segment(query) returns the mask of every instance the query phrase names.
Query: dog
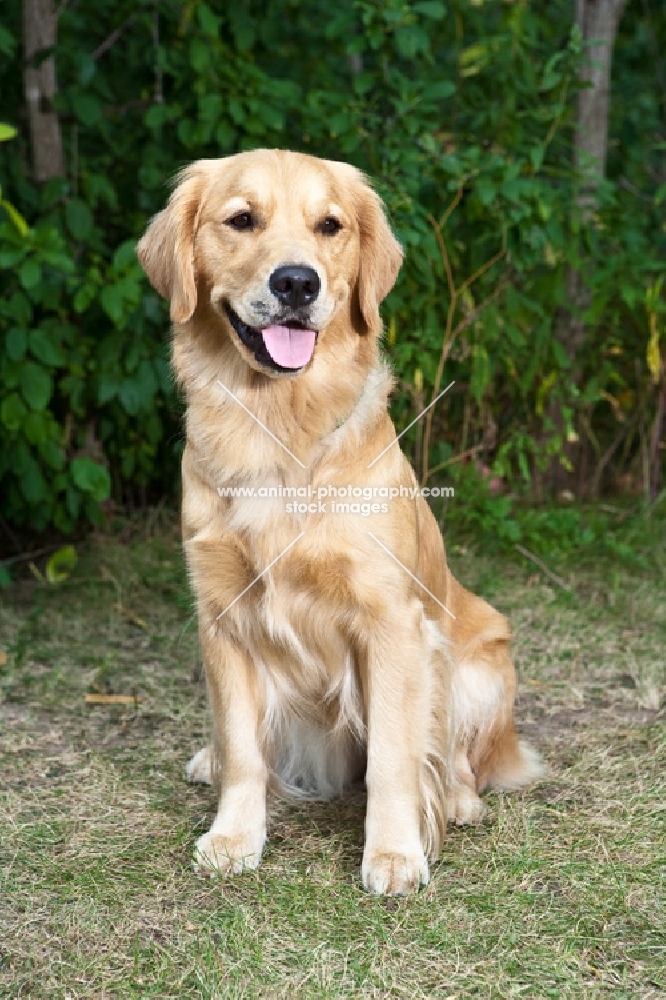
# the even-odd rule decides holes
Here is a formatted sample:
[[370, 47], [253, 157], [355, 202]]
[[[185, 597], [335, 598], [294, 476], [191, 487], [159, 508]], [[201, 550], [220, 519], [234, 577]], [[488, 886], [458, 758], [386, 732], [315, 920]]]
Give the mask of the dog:
[[[196, 598], [200, 641], [214, 723], [213, 744], [197, 753], [186, 768], [189, 779], [218, 785], [220, 801], [213, 825], [196, 843], [195, 860], [201, 871], [228, 874], [258, 867], [267, 837], [267, 795], [329, 798], [364, 777], [368, 793], [361, 878], [365, 889], [380, 894], [410, 894], [429, 880], [429, 864], [438, 859], [447, 822], [477, 823], [484, 788], [518, 789], [542, 773], [537, 753], [518, 739], [512, 717], [516, 683], [507, 619], [458, 583], [448, 568], [441, 534], [401, 448], [386, 408], [393, 378], [379, 351], [380, 304], [394, 286], [403, 253], [387, 222], [381, 200], [360, 171], [347, 164], [282, 150], [259, 150], [194, 163], [182, 171], [166, 207], [152, 219], [136, 250], [153, 288], [170, 301], [175, 375], [186, 400], [186, 444], [182, 461], [182, 531], [189, 574]], [[374, 503], [337, 503], [343, 497], [372, 497]]]

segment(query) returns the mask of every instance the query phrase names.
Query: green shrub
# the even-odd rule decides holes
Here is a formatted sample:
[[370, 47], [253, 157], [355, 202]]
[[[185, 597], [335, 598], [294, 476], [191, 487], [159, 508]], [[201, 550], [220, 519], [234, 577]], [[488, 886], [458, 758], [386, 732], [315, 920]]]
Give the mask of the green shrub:
[[[4, 444], [0, 457], [1, 514], [10, 522], [37, 531], [52, 526], [68, 532], [81, 520], [95, 522], [107, 496], [125, 503], [174, 493], [182, 432], [168, 371], [166, 310], [144, 280], [132, 249], [147, 220], [166, 200], [165, 182], [184, 162], [260, 146], [280, 146], [351, 161], [369, 173], [385, 198], [407, 256], [401, 277], [385, 306], [387, 351], [399, 376], [394, 415], [403, 426], [452, 379], [457, 385], [407, 438], [423, 477], [469, 450], [520, 493], [554, 456], [568, 463], [567, 446], [578, 440], [587, 458], [587, 482], [598, 489], [610, 466], [609, 451], [618, 468], [631, 470], [654, 426], [658, 387], [645, 362], [649, 343], [658, 360], [665, 300], [657, 281], [665, 260], [663, 99], [654, 83], [653, 39], [666, 41], [666, 11], [629, 9], [622, 22], [615, 54], [609, 173], [595, 218], [585, 226], [575, 208], [578, 179], [572, 166], [572, 123], [582, 52], [571, 0], [558, 0], [542, 9], [530, 3], [349, 0], [335, 6], [291, 0], [250, 0], [249, 4], [166, 0], [158, 5], [84, 0], [61, 9], [56, 53], [60, 90], [56, 99], [65, 145], [67, 175], [38, 186], [30, 181], [28, 134], [21, 108], [20, 9], [12, 4], [0, 33], [0, 117], [20, 124], [18, 137], [1, 146], [0, 182], [8, 208], [0, 209], [0, 420]], [[590, 291], [586, 342], [574, 363], [557, 336], [557, 322], [567, 302], [566, 273], [571, 266], [583, 268]], [[560, 427], [551, 421], [554, 402], [565, 419]]]

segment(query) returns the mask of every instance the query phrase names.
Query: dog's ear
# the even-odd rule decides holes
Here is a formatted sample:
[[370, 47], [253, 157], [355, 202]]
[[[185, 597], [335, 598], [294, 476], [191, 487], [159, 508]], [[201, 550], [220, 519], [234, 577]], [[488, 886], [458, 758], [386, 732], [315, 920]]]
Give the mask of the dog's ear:
[[359, 309], [366, 333], [378, 335], [381, 329], [379, 306], [394, 286], [403, 258], [402, 249], [392, 232], [386, 218], [381, 200], [362, 175], [356, 170], [356, 182], [354, 189], [357, 219], [360, 231], [360, 258], [357, 291]]
[[155, 215], [137, 246], [137, 256], [153, 287], [170, 302], [170, 314], [173, 322], [183, 323], [191, 318], [197, 303], [197, 291], [194, 261], [194, 242], [202, 200], [208, 183], [208, 173], [202, 160], [187, 168], [178, 175], [177, 184], [164, 210]]

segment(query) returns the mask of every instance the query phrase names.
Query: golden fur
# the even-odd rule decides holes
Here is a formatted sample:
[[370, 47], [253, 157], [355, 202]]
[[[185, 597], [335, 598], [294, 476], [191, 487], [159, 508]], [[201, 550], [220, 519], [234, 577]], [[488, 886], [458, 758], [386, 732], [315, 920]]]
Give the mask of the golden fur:
[[[190, 576], [196, 596], [201, 644], [214, 723], [214, 745], [199, 752], [188, 765], [188, 778], [220, 785], [218, 816], [195, 846], [198, 865], [224, 873], [258, 866], [266, 839], [266, 793], [320, 796], [338, 794], [364, 774], [368, 793], [362, 880], [370, 892], [410, 893], [428, 880], [428, 863], [438, 857], [447, 821], [475, 822], [481, 814], [480, 793], [487, 787], [518, 788], [539, 774], [538, 756], [517, 739], [513, 719], [515, 681], [507, 619], [452, 578], [435, 518], [421, 496], [394, 498], [383, 513], [288, 512], [283, 500], [218, 495], [224, 487], [416, 487], [414, 473], [397, 445], [368, 467], [396, 437], [386, 406], [392, 379], [378, 352], [379, 305], [393, 285], [403, 258], [376, 194], [354, 167], [291, 152], [259, 150], [219, 160], [199, 161], [182, 172], [167, 207], [152, 220], [137, 250], [152, 285], [170, 301], [173, 324], [173, 365], [187, 402], [187, 442], [183, 459], [183, 536]], [[228, 306], [249, 326], [262, 326], [274, 304], [267, 284], [276, 267], [307, 265], [316, 270], [322, 286], [307, 319], [319, 335], [312, 360], [298, 373], [267, 370], [239, 338], [225, 310]], [[342, 227], [332, 234], [322, 230], [322, 220], [333, 217]]]

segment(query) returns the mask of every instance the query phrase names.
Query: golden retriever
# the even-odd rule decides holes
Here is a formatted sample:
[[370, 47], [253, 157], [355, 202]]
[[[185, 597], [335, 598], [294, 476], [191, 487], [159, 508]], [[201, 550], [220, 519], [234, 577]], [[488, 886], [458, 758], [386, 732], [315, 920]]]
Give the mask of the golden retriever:
[[380, 304], [396, 281], [403, 254], [385, 219], [381, 200], [353, 166], [287, 151], [259, 150], [193, 164], [182, 172], [166, 208], [153, 219], [138, 246], [139, 259], [155, 289], [169, 300], [173, 325], [173, 366], [187, 403], [182, 515], [185, 552], [198, 610], [199, 633], [214, 724], [214, 745], [197, 753], [188, 766], [188, 778], [219, 785], [219, 806], [213, 825], [196, 843], [195, 859], [201, 869], [228, 873], [258, 866], [266, 839], [268, 793], [317, 797], [337, 795], [363, 775], [368, 789], [362, 883], [374, 893], [410, 894], [429, 879], [429, 863], [438, 858], [447, 822], [472, 823], [482, 814], [479, 794], [487, 787], [517, 789], [541, 773], [537, 754], [517, 739], [513, 718], [515, 674], [509, 650], [510, 632], [506, 618], [457, 583], [447, 566], [442, 537], [400, 447], [386, 406], [393, 379], [379, 352]]

